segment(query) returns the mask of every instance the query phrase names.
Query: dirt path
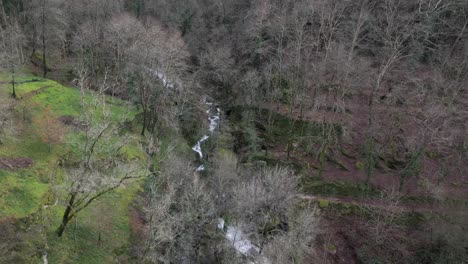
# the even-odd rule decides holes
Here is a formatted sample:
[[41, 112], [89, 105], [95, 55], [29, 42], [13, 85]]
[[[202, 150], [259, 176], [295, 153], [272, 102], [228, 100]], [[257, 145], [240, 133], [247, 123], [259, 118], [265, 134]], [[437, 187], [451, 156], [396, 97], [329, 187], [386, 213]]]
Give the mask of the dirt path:
[[32, 159], [28, 158], [10, 158], [0, 157], [0, 169], [5, 169], [12, 170], [31, 167], [34, 163], [34, 161]]
[[[318, 196], [312, 195], [300, 194], [296, 197], [302, 200], [307, 200], [319, 202], [320, 201], [328, 201], [334, 203], [338, 203], [351, 205], [360, 207], [364, 208], [380, 210], [385, 211], [390, 211], [400, 213], [410, 213], [412, 212], [429, 214], [434, 213], [439, 213], [460, 212], [459, 208], [448, 208], [441, 204], [420, 203], [416, 204], [406, 204], [399, 202], [393, 202], [382, 200], [375, 200], [357, 199], [348, 197], [344, 198], [327, 196]], [[461, 211], [462, 214], [468, 215], [468, 210], [464, 210], [466, 211]]]

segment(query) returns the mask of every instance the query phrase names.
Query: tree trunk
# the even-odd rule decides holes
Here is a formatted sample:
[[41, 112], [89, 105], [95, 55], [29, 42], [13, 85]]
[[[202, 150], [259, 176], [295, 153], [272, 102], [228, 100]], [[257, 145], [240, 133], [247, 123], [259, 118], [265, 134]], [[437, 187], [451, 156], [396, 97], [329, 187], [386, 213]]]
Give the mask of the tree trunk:
[[56, 231], [57, 236], [60, 237], [62, 236], [65, 229], [69, 222], [73, 217], [73, 207], [76, 196], [76, 194], [72, 194], [68, 203], [62, 219], [62, 222], [60, 226]]
[[146, 127], [147, 117], [147, 111], [146, 107], [142, 107], [144, 108], [143, 113], [143, 125], [141, 133], [142, 136], [146, 135], [145, 134]]
[[13, 62], [11, 66], [12, 76], [12, 96], [13, 98], [17, 98], [15, 84], [15, 68], [13, 64]]
[[35, 59], [34, 58], [36, 51], [36, 45], [37, 33], [37, 29], [35, 25], [33, 25], [33, 33], [31, 46], [32, 50], [31, 55], [31, 59]]
[[42, 5], [42, 45], [43, 54], [42, 55], [43, 73], [43, 77], [45, 78], [47, 74], [46, 55], [46, 46], [45, 33], [46, 35], [45, 28], [45, 0], [43, 0]]
[[157, 113], [154, 111], [157, 109], [154, 109], [153, 113], [152, 111], [152, 116], [150, 116], [150, 121], [151, 121], [149, 126], [147, 125], [148, 126], [148, 130], [149, 130], [151, 134], [154, 134], [158, 119], [157, 121]]
[[60, 237], [62, 236], [65, 229], [68, 224], [68, 223], [70, 220], [67, 215], [66, 217], [65, 214], [62, 221], [62, 222], [60, 226], [56, 231], [57, 236]]
[[400, 176], [400, 179], [398, 191], [401, 193], [402, 192], [405, 181], [405, 177], [404, 176]]
[[326, 158], [326, 152], [328, 148], [328, 144], [326, 143], [327, 144], [323, 145], [321, 151], [320, 149], [319, 160], [319, 168], [318, 173], [317, 175], [319, 179], [321, 179], [323, 175]]
[[463, 27], [458, 35], [451, 48], [449, 54], [445, 59], [442, 65], [443, 66], [447, 66], [445, 65], [449, 62], [448, 61], [453, 55], [455, 51], [457, 45], [460, 40], [462, 39], [463, 33], [466, 29], [468, 25], [468, 18], [467, 18], [465, 23]]
[[0, 16], [2, 19], [3, 24], [7, 24], [6, 15], [6, 13], [3, 5], [3, 1], [0, 1], [0, 12], [1, 10]]
[[366, 178], [365, 185], [369, 186], [375, 164], [374, 155], [374, 144], [373, 137], [371, 136], [367, 139], [366, 146], [366, 162], [365, 166], [366, 174]]

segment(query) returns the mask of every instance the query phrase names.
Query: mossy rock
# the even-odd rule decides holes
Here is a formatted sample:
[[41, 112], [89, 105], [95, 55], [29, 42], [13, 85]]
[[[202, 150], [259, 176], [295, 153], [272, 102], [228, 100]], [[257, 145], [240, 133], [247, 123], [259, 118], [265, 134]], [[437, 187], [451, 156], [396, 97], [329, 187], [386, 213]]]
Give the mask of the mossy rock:
[[360, 161], [357, 161], [355, 165], [358, 170], [364, 170], [365, 165], [364, 162]]
[[333, 254], [336, 254], [337, 249], [336, 246], [330, 243], [326, 246], [326, 250], [330, 253]]
[[329, 200], [321, 199], [319, 201], [319, 206], [321, 209], [325, 209], [329, 207], [330, 203], [330, 201]]
[[298, 209], [303, 210], [309, 207], [310, 206], [310, 202], [311, 201], [307, 200], [303, 199], [305, 200], [301, 200], [296, 204], [298, 205], [296, 205]]
[[433, 159], [440, 158], [443, 156], [440, 153], [434, 150], [425, 150], [425, 153], [428, 158]]

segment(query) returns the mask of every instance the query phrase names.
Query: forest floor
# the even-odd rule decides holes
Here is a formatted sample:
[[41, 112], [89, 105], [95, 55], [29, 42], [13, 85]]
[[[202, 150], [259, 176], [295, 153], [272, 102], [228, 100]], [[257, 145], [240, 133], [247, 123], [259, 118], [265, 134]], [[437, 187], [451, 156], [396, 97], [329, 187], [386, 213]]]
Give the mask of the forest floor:
[[[266, 104], [262, 107], [288, 118], [311, 123], [323, 124], [323, 120], [343, 127], [346, 132], [345, 137], [340, 144], [339, 149], [332, 150], [333, 159], [326, 162], [323, 169], [322, 180], [333, 182], [337, 181], [357, 184], [365, 182], [367, 177], [362, 167], [365, 158], [362, 153], [365, 137], [364, 131], [367, 126], [366, 96], [356, 95], [346, 100], [346, 110], [336, 112], [327, 107], [327, 102], [323, 102], [318, 110], [307, 109], [290, 111], [286, 105], [276, 104]], [[466, 168], [467, 157], [458, 156], [443, 145], [429, 145], [425, 151], [421, 160], [419, 176], [407, 178], [401, 191], [406, 195], [417, 196], [433, 196], [440, 199], [465, 199], [468, 195], [468, 172]], [[376, 109], [377, 115], [387, 115], [398, 112], [401, 123], [399, 128], [391, 127], [391, 124], [378, 124], [382, 126], [389, 126], [386, 130], [388, 134], [380, 136], [378, 140], [387, 142], [383, 147], [393, 144], [395, 148], [400, 148], [399, 138], [410, 138], [418, 134], [413, 117], [419, 111], [414, 107], [398, 108], [394, 106], [382, 106]], [[398, 190], [400, 181], [401, 168], [391, 168], [388, 164], [392, 162], [401, 162], [402, 157], [392, 157], [384, 150], [380, 150], [382, 154], [370, 179], [370, 184], [376, 188], [387, 191]], [[310, 177], [314, 177], [319, 161], [315, 156], [307, 153], [299, 147], [294, 147], [288, 158], [287, 147], [283, 144], [273, 144], [271, 151], [273, 158], [284, 161], [288, 160], [311, 167]], [[463, 135], [464, 131], [459, 131], [459, 135]], [[404, 152], [404, 149], [399, 149], [398, 152]], [[331, 101], [328, 105], [334, 105]]]
[[[323, 211], [322, 225], [323, 231], [319, 237], [320, 246], [316, 248], [316, 255], [323, 259], [323, 263], [359, 263], [359, 255], [366, 254], [378, 256], [388, 256], [389, 252], [378, 252], [379, 243], [369, 243], [377, 236], [368, 232], [380, 221], [387, 221], [387, 216], [391, 216], [393, 223], [385, 225], [389, 232], [388, 238], [394, 243], [396, 254], [401, 254], [401, 258], [412, 256], [419, 242], [412, 238], [425, 237], [426, 229], [420, 229], [436, 220], [446, 221], [444, 217], [456, 215], [458, 220], [468, 217], [468, 179], [459, 168], [465, 161], [452, 159], [451, 169], [442, 180], [439, 176], [442, 157], [449, 154], [430, 149], [423, 155], [419, 176], [407, 179], [401, 191], [399, 191], [400, 172], [396, 169], [388, 167], [384, 161], [380, 160], [369, 181], [369, 185], [365, 184], [367, 176], [363, 168], [364, 160], [362, 148], [364, 134], [361, 128], [366, 126], [366, 105], [362, 96], [357, 96], [347, 107], [347, 111], [340, 113], [330, 111], [325, 104], [318, 111], [306, 110], [302, 112], [302, 120], [300, 111], [290, 111], [286, 105], [263, 105], [260, 109], [256, 109], [256, 126], [261, 136], [261, 141], [267, 150], [263, 150], [255, 154], [255, 159], [274, 164], [290, 165], [302, 177], [301, 194], [297, 197], [299, 201], [315, 203]], [[324, 119], [348, 132], [347, 138], [340, 144], [339, 148], [331, 149], [320, 173], [320, 163], [314, 151], [314, 144], [302, 139], [307, 135], [316, 135]], [[294, 141], [288, 154], [288, 134]], [[413, 129], [409, 119], [406, 126], [403, 130], [407, 132]], [[240, 118], [235, 116], [230, 119], [239, 122]], [[389, 109], [380, 109], [383, 113]], [[292, 127], [287, 126], [292, 123]]]

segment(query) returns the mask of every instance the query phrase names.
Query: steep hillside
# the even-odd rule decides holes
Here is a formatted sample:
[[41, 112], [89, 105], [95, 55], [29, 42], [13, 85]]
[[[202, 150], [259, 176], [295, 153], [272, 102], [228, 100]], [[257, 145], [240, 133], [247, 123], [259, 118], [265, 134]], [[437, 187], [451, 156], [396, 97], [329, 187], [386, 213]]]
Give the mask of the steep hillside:
[[[60, 224], [60, 219], [66, 204], [66, 188], [70, 183], [64, 174], [68, 161], [74, 158], [84, 136], [86, 123], [81, 120], [83, 111], [80, 100], [92, 102], [91, 92], [87, 92], [81, 98], [79, 89], [75, 87], [68, 87], [51, 80], [42, 78], [23, 72], [18, 78], [16, 86], [17, 99], [10, 99], [11, 85], [6, 83], [7, 79], [3, 73], [0, 88], [2, 103], [8, 103], [9, 118], [4, 130], [3, 143], [0, 147], [0, 217], [2, 225], [14, 225], [24, 241], [18, 248], [14, 246], [8, 250], [17, 251], [16, 263], [33, 261], [38, 251], [48, 255], [50, 263], [99, 263], [112, 262], [127, 254], [130, 236], [130, 210], [132, 202], [143, 186], [143, 181], [139, 180], [126, 183], [122, 188], [101, 197], [92, 207], [86, 208], [72, 223], [62, 239], [58, 239], [54, 231]], [[106, 97], [111, 119], [119, 121], [123, 115], [130, 126], [121, 132], [132, 136], [132, 122], [137, 112], [127, 102], [111, 97]], [[136, 136], [122, 150], [121, 158], [145, 163], [146, 157]], [[11, 240], [8, 235], [14, 236], [14, 232], [1, 235], [4, 242]], [[35, 244], [34, 240], [39, 240], [39, 244]]]

